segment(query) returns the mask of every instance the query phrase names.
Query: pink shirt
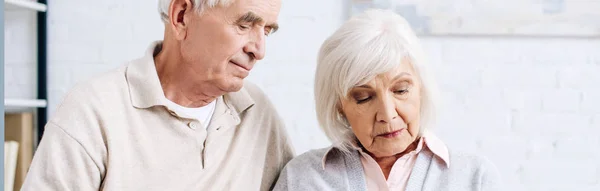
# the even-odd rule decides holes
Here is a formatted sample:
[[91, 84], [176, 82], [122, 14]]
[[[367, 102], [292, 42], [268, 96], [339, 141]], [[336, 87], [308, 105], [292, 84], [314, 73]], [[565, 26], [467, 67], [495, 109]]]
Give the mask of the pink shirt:
[[387, 180], [386, 179], [378, 163], [368, 154], [361, 150], [361, 159], [366, 179], [366, 183], [368, 190], [380, 190], [384, 191], [391, 190], [405, 190], [409, 178], [416, 161], [418, 153], [424, 149], [428, 149], [437, 157], [441, 158], [445, 163], [447, 168], [449, 165], [449, 155], [448, 150], [444, 143], [431, 133], [425, 132], [421, 138], [420, 138], [416, 149], [398, 159], [393, 165]]

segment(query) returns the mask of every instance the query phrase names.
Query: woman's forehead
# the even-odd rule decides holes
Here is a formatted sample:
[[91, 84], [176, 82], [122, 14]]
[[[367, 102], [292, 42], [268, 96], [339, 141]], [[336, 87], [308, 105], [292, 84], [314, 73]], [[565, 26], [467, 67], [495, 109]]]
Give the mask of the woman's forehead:
[[371, 79], [365, 80], [364, 81], [365, 83], [369, 83], [375, 81], [375, 80], [390, 81], [395, 81], [401, 78], [411, 78], [415, 76], [415, 72], [414, 69], [409, 61], [404, 61], [396, 67], [386, 72], [377, 75]]

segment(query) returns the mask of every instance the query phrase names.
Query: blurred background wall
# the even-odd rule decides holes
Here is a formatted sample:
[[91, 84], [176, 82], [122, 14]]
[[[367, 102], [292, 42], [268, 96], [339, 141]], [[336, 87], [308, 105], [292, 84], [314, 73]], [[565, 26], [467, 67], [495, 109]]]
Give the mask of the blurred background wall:
[[[600, 38], [515, 36], [462, 36], [426, 36], [420, 37], [431, 64], [435, 68], [442, 93], [444, 108], [438, 126], [434, 131], [453, 149], [480, 153], [490, 158], [497, 166], [510, 190], [600, 190]], [[101, 1], [55, 0], [48, 3], [48, 110], [50, 116], [73, 85], [120, 66], [129, 60], [142, 56], [151, 42], [162, 39], [163, 27], [158, 15], [156, 0], [105, 0]], [[319, 45], [347, 18], [348, 2], [343, 0], [283, 0], [279, 21], [282, 29], [267, 39], [267, 57], [258, 63], [248, 79], [261, 87], [272, 100], [286, 124], [298, 154], [330, 144], [317, 125], [313, 99], [313, 79]], [[34, 98], [35, 66], [35, 40], [28, 37], [35, 34], [35, 22], [23, 22], [35, 20], [35, 13], [19, 11], [6, 11], [5, 30], [5, 92], [7, 98]]]

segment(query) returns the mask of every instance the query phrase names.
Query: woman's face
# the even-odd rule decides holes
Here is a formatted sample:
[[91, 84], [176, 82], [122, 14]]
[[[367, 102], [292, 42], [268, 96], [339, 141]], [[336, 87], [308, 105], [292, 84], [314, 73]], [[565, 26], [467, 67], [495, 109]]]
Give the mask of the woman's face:
[[405, 151], [410, 144], [414, 142], [418, 135], [420, 126], [420, 82], [410, 62], [405, 60], [399, 67], [392, 71], [377, 76], [366, 84], [354, 87], [349, 91], [348, 95], [341, 100], [341, 109], [343, 114], [347, 119], [352, 128], [352, 130], [362, 145], [369, 153], [375, 157], [384, 157], [391, 156]]

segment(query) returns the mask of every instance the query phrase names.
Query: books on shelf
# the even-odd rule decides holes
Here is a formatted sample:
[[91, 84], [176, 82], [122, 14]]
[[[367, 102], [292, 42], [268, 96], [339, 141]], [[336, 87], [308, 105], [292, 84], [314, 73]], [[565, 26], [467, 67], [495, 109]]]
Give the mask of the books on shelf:
[[10, 182], [14, 184], [14, 190], [20, 190], [22, 185], [24, 181], [30, 165], [33, 158], [34, 148], [34, 126], [33, 128], [34, 120], [33, 113], [27, 112], [22, 113], [5, 113], [5, 141], [12, 141], [17, 142], [19, 146], [17, 151], [16, 166], [15, 170], [12, 170], [14, 178], [13, 182]]
[[4, 157], [4, 190], [7, 191], [11, 191], [14, 189], [14, 185], [17, 165], [18, 152], [19, 146], [18, 142], [14, 141], [5, 141], [4, 146], [4, 152], [5, 150]]

